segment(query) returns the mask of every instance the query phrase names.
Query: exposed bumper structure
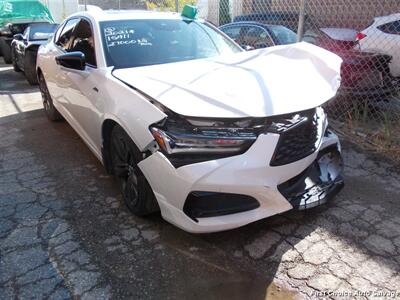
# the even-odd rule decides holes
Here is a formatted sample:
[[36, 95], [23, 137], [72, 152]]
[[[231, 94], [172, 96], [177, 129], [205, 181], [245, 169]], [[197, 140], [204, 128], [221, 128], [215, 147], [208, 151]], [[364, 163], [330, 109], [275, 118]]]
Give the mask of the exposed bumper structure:
[[[270, 164], [279, 141], [279, 134], [261, 134], [253, 145], [243, 154], [226, 158], [197, 163], [175, 168], [161, 152], [157, 152], [140, 162], [139, 166], [149, 182], [156, 196], [164, 219], [187, 231], [196, 233], [213, 232], [236, 228], [261, 219], [290, 210], [295, 207], [301, 209], [313, 207], [325, 202], [340, 190], [343, 183], [340, 176], [340, 144], [337, 136], [329, 131], [321, 137], [316, 151], [303, 159], [282, 166], [271, 166]], [[226, 194], [234, 194], [236, 207], [231, 210], [232, 213], [224, 213], [225, 208], [219, 210], [220, 214], [215, 216], [203, 210], [209, 206], [201, 206], [202, 211], [198, 217], [189, 216], [184, 206], [190, 194], [198, 191], [205, 193]], [[256, 200], [259, 205], [241, 202], [245, 197]], [[291, 180], [296, 180], [296, 187], [292, 190], [288, 188], [287, 183]], [[309, 177], [314, 180], [312, 185]], [[327, 128], [325, 120], [323, 127]], [[240, 212], [240, 206], [245, 210]]]
[[344, 182], [341, 174], [343, 165], [341, 155], [336, 145], [323, 149], [319, 154], [318, 157], [307, 169], [297, 176], [278, 186], [279, 190], [291, 204], [296, 209], [302, 210], [315, 207], [325, 203], [336, 195], [344, 187]]

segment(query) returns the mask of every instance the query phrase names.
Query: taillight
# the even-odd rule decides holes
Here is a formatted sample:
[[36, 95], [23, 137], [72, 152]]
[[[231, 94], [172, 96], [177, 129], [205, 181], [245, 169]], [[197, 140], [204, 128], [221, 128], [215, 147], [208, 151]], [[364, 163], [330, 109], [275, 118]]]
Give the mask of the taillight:
[[365, 38], [366, 36], [367, 35], [361, 32], [360, 32], [358, 33], [357, 33], [356, 37], [356, 41], [359, 41]]

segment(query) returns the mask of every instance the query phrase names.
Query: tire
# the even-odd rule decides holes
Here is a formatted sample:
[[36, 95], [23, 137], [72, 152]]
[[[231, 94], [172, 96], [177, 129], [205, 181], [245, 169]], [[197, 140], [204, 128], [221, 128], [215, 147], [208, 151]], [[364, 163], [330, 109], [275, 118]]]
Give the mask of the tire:
[[38, 81], [36, 69], [36, 52], [32, 51], [27, 51], [25, 55], [24, 62], [24, 70], [25, 76], [29, 84], [33, 86], [38, 84]]
[[148, 182], [138, 166], [136, 165], [142, 160], [142, 154], [128, 135], [121, 127], [117, 125], [113, 129], [111, 133], [111, 141], [110, 154], [112, 166], [112, 170], [120, 187], [124, 201], [129, 210], [134, 214], [138, 216], [145, 216], [160, 210], [154, 194]]
[[42, 97], [44, 109], [47, 116], [50, 121], [58, 121], [63, 120], [62, 116], [54, 106], [53, 101], [48, 90], [46, 82], [43, 75], [41, 73], [39, 76], [39, 86]]
[[12, 62], [11, 54], [11, 50], [10, 45], [9, 46], [3, 38], [0, 38], [0, 46], [4, 61], [7, 64], [11, 64]]
[[21, 72], [21, 70], [18, 65], [16, 61], [16, 55], [15, 50], [16, 52], [15, 48], [12, 48], [12, 53], [11, 51], [12, 57], [12, 62], [13, 68], [15, 72]]

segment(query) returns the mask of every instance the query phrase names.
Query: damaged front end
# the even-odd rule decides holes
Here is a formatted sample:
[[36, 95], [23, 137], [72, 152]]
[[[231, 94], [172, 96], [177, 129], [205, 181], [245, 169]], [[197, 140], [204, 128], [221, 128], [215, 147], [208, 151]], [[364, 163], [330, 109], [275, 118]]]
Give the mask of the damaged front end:
[[[271, 133], [279, 135], [279, 140], [270, 161], [265, 163], [272, 167], [279, 167], [295, 163], [319, 151], [318, 155], [314, 162], [298, 175], [278, 186], [278, 190], [291, 204], [296, 209], [303, 210], [323, 204], [336, 195], [343, 188], [344, 184], [341, 174], [343, 167], [340, 146], [336, 135], [327, 128], [326, 114], [321, 107], [291, 114], [265, 118], [253, 118], [230, 120], [216, 119], [207, 121], [196, 118], [188, 118], [167, 112], [168, 117], [161, 122], [151, 125], [150, 129], [160, 149], [175, 168], [187, 165], [243, 154], [251, 147], [259, 135]], [[326, 139], [336, 141], [324, 148], [323, 143]], [[218, 214], [225, 214], [218, 207]], [[228, 205], [228, 211], [233, 208]], [[242, 204], [240, 211], [249, 209], [243, 209]], [[202, 211], [202, 215], [209, 214]]]
[[341, 174], [343, 169], [343, 163], [339, 146], [337, 144], [328, 147], [320, 151], [317, 158], [310, 166], [297, 176], [279, 185], [278, 189], [283, 196], [288, 200], [295, 209], [302, 210], [315, 207], [325, 203], [339, 193], [344, 186], [344, 181]]
[[274, 154], [269, 164], [272, 167], [277, 167], [298, 161], [312, 154], [319, 148], [326, 125], [326, 115], [322, 108], [318, 108], [277, 116], [262, 118], [218, 119], [190, 118], [182, 116], [162, 108], [168, 117], [157, 123], [153, 124], [149, 128], [162, 152], [176, 168], [190, 164], [213, 160], [243, 154], [249, 149], [261, 134], [278, 134], [280, 138]]

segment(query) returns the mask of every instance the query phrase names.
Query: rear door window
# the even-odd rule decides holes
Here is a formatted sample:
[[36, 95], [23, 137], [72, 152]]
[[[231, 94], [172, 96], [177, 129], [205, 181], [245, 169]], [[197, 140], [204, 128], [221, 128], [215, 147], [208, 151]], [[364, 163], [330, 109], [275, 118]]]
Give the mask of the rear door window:
[[400, 20], [399, 20], [397, 21], [396, 21], [388, 23], [378, 26], [378, 29], [386, 33], [391, 34], [400, 35]]
[[291, 30], [283, 26], [270, 26], [269, 29], [273, 34], [278, 45], [283, 45], [292, 44], [297, 42], [297, 35]]
[[243, 35], [241, 44], [244, 45], [254, 47], [255, 49], [264, 48], [272, 46], [274, 46], [274, 42], [270, 38], [269, 34], [264, 28], [256, 26], [247, 26], [247, 29]]
[[222, 31], [232, 39], [236, 41], [237, 41], [240, 35], [241, 27], [242, 26], [230, 26], [222, 29]]

